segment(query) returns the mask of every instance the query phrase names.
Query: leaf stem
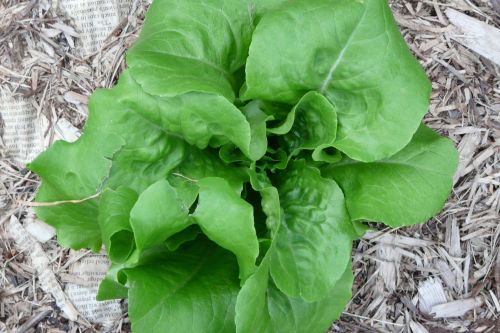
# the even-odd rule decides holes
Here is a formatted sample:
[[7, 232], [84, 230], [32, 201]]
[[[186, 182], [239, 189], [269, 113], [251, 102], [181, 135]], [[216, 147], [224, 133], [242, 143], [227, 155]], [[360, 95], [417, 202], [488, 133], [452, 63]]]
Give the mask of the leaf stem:
[[102, 192], [99, 192], [95, 194], [90, 196], [83, 199], [68, 200], [64, 200], [51, 202], [36, 202], [16, 201], [20, 204], [23, 204], [32, 207], [43, 207], [56, 206], [58, 205], [70, 203], [75, 204], [80, 203], [96, 198], [100, 196]]
[[197, 183], [198, 181], [198, 180], [190, 178], [186, 176], [179, 173], [173, 173], [171, 174], [182, 178], [187, 180], [191, 182]]

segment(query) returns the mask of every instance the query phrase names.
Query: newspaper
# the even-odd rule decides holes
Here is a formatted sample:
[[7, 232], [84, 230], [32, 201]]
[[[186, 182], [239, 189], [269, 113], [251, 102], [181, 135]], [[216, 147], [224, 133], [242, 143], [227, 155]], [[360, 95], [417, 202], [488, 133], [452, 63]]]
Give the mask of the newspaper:
[[0, 156], [8, 158], [17, 164], [24, 164], [28, 163], [42, 151], [44, 143], [42, 121], [37, 116], [36, 110], [29, 100], [25, 98], [12, 96], [8, 91], [0, 89], [0, 152]]
[[132, 1], [130, 0], [59, 0], [59, 6], [73, 19], [79, 34], [80, 39], [82, 43], [84, 54], [89, 55], [98, 52], [101, 48], [103, 43], [110, 34], [129, 13]]
[[112, 301], [97, 302], [96, 297], [100, 281], [104, 278], [110, 264], [108, 258], [104, 255], [92, 254], [84, 257], [70, 266], [70, 274], [76, 277], [75, 283], [68, 283], [65, 290], [68, 296], [83, 317], [92, 322], [101, 324], [104, 330], [110, 329], [121, 317], [122, 313], [119, 301], [112, 300]]

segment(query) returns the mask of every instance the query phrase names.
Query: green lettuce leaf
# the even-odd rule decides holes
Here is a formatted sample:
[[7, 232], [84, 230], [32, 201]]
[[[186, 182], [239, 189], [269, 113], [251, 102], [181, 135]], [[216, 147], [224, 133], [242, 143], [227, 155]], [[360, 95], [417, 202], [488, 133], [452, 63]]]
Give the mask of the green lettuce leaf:
[[99, 224], [102, 234], [102, 238], [108, 254], [112, 262], [124, 262], [130, 255], [135, 247], [135, 243], [134, 236], [130, 222], [130, 212], [136, 203], [138, 196], [136, 192], [125, 186], [121, 186], [115, 190], [109, 188], [104, 191], [99, 202]]
[[192, 225], [176, 234], [175, 234], [166, 240], [165, 244], [170, 251], [175, 251], [179, 249], [184, 244], [194, 240], [203, 232], [198, 225]]
[[331, 103], [324, 97], [315, 91], [311, 91], [304, 95], [301, 99], [288, 115], [283, 124], [275, 128], [268, 129], [268, 133], [284, 135], [282, 138], [283, 142], [282, 147], [285, 147], [288, 151], [290, 159], [302, 150], [313, 150], [312, 157], [314, 161], [321, 161], [332, 162], [331, 157], [325, 153], [325, 149], [332, 148], [336, 137], [337, 127], [337, 115]]
[[273, 238], [278, 230], [281, 223], [282, 215], [283, 215], [280, 204], [279, 193], [277, 189], [272, 184], [266, 173], [259, 173], [249, 169], [250, 183], [253, 189], [260, 192], [262, 209], [267, 217], [266, 224], [271, 233], [271, 237]]
[[[37, 157], [28, 167], [43, 179], [36, 198], [37, 202], [51, 202], [65, 200], [80, 200], [98, 194], [107, 187], [116, 188], [124, 184], [139, 193], [151, 184], [165, 176], [182, 161], [184, 154], [184, 144], [182, 140], [166, 133], [155, 124], [149, 122], [125, 105], [123, 101], [133, 88], [130, 85], [125, 73], [116, 88], [99, 90], [94, 93], [89, 102], [89, 118], [85, 126], [84, 133], [76, 143], [67, 143], [59, 140], [48, 150]], [[101, 234], [98, 221], [98, 198], [77, 203], [35, 208], [37, 215], [50, 225], [56, 227], [59, 241], [65, 246], [77, 249], [86, 247], [98, 252], [101, 246]]]
[[448, 196], [452, 185], [452, 179], [458, 164], [458, 153], [450, 140], [440, 136], [422, 124], [411, 142], [402, 150], [390, 158], [370, 163], [364, 163], [349, 159], [345, 159], [339, 163], [324, 168], [323, 175], [335, 180], [341, 187], [345, 195], [347, 207], [352, 220], [365, 220], [382, 222], [392, 227], [398, 227], [423, 222], [439, 212]]
[[183, 249], [183, 251], [156, 253], [148, 259], [144, 259], [141, 265], [124, 271], [128, 278], [129, 290], [129, 314], [134, 332], [148, 332], [153, 333], [180, 332], [235, 333], [234, 315], [236, 299], [239, 290], [238, 271], [235, 257], [207, 240], [200, 240]]
[[250, 125], [251, 131], [251, 135], [252, 139], [250, 149], [254, 156], [262, 157], [266, 152], [268, 145], [266, 133], [266, 122], [272, 117], [262, 110], [261, 111], [261, 106], [259, 101], [254, 101], [247, 104], [242, 110], [242, 111]]
[[224, 97], [197, 92], [192, 92], [172, 97], [161, 97], [149, 94], [143, 90], [130, 74], [130, 69], [126, 76], [122, 72], [121, 80], [126, 81], [130, 88], [122, 97], [127, 106], [143, 118], [156, 125], [168, 133], [182, 136], [186, 142], [201, 149], [213, 146], [217, 147], [230, 142], [237, 146], [248, 157], [253, 160], [261, 159], [262, 152], [258, 150], [254, 152], [250, 125], [241, 111]]
[[[240, 148], [246, 156], [253, 160], [261, 159], [266, 150], [261, 148], [262, 138], [251, 139], [250, 126], [241, 113], [232, 103], [243, 81], [240, 73], [244, 67], [254, 27], [249, 2], [244, 0], [217, 0], [179, 3], [173, 0], [155, 1], [148, 13], [141, 37], [127, 55], [130, 74], [144, 92], [144, 96], [148, 95], [157, 100], [157, 105], [151, 100], [151, 107], [141, 109], [143, 116], [162, 126], [168, 131], [181, 134], [187, 142], [204, 149], [214, 137], [222, 136]], [[142, 98], [139, 103], [144, 104]]]
[[198, 195], [199, 189], [197, 181], [203, 178], [212, 177], [217, 177], [224, 178], [236, 194], [241, 194], [243, 188], [243, 184], [248, 178], [246, 167], [231, 166], [226, 164], [217, 157], [217, 151], [208, 149], [204, 150], [200, 150], [194, 147], [190, 147], [186, 152], [183, 162], [177, 166], [169, 176], [168, 180], [176, 189], [180, 194], [180, 198], [185, 200], [185, 206], [190, 207], [194, 203]]
[[278, 288], [288, 295], [295, 297], [301, 297], [309, 301], [319, 301], [334, 288], [348, 264], [353, 240], [356, 236], [345, 206], [344, 197], [342, 191], [334, 181], [321, 177], [318, 169], [308, 166], [303, 161], [295, 162], [279, 180], [278, 188], [283, 216], [281, 225], [275, 237], [276, 249], [270, 256], [270, 272]]
[[427, 111], [431, 87], [423, 71], [408, 49], [392, 16], [386, 0], [353, 1], [349, 0], [302, 0], [290, 2], [264, 15], [254, 31], [246, 66], [246, 84], [245, 99], [261, 99], [296, 104], [307, 91], [315, 90], [327, 97], [337, 110], [339, 125], [335, 146], [352, 158], [363, 161], [372, 161], [393, 155], [407, 144], [418, 127], [423, 116]]
[[236, 73], [245, 65], [254, 26], [249, 8], [249, 2], [245, 0], [218, 0], [181, 2], [173, 0], [154, 1], [149, 11], [139, 39], [127, 55], [127, 61], [133, 77], [147, 93], [159, 96], [173, 97], [191, 92], [201, 92], [223, 96], [232, 102], [239, 87]]
[[256, 273], [247, 280], [238, 295], [236, 306], [236, 333], [274, 333], [297, 332], [322, 333], [326, 331], [333, 321], [339, 318], [344, 307], [351, 297], [351, 292], [353, 280], [352, 271], [349, 265], [333, 289], [320, 300], [315, 302], [308, 302], [300, 298], [287, 296], [275, 286], [269, 275], [269, 260], [265, 258]]
[[[126, 281], [126, 275], [124, 275], [122, 271], [127, 265], [123, 263], [118, 264], [111, 264], [106, 275], [102, 281], [100, 282], [98, 292], [96, 296], [96, 300], [101, 301], [111, 300], [116, 299], [123, 299], [128, 297], [128, 289], [125, 285]], [[129, 266], [133, 267], [134, 265]]]
[[213, 177], [201, 179], [197, 184], [200, 188], [199, 203], [193, 215], [193, 218], [207, 236], [213, 241], [222, 247], [232, 252], [236, 255], [240, 269], [240, 278], [243, 280], [254, 272], [255, 268], [255, 262], [258, 255], [259, 249], [258, 241], [254, 225], [253, 207], [234, 192], [225, 179], [221, 178]]
[[141, 194], [130, 212], [130, 222], [135, 238], [136, 246], [139, 251], [143, 251], [148, 248], [162, 243], [173, 235], [181, 231], [193, 223], [189, 217], [189, 207], [184, 206], [185, 201], [180, 198], [175, 188], [171, 186], [167, 180], [160, 180], [152, 185]]

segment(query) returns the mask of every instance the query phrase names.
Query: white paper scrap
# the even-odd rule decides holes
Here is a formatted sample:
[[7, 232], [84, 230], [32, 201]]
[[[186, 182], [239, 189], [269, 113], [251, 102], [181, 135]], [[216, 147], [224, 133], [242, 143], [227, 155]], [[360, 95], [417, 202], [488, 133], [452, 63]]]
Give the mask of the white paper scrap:
[[81, 135], [81, 131], [77, 128], [72, 125], [68, 120], [64, 118], [60, 118], [55, 125], [54, 128], [56, 139], [62, 140], [68, 142], [75, 142]]
[[51, 226], [37, 219], [33, 210], [29, 207], [27, 216], [24, 222], [25, 229], [38, 241], [42, 243], [46, 242], [54, 237], [56, 233], [55, 229]]

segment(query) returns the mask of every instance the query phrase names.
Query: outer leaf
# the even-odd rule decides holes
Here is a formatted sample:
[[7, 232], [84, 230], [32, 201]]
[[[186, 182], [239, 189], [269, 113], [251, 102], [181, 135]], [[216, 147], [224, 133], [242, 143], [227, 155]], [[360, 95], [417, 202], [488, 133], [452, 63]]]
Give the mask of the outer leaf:
[[[339, 318], [345, 306], [351, 298], [353, 278], [351, 266], [349, 262], [345, 271], [338, 280], [333, 289], [328, 292], [320, 301], [310, 303], [298, 298], [290, 298], [280, 291], [277, 287], [267, 289], [270, 297], [274, 299], [274, 306], [270, 308], [271, 317], [276, 322], [277, 332], [307, 332], [316, 333], [325, 332], [335, 319]], [[290, 320], [290, 314], [295, 314], [294, 320]]]
[[[120, 139], [106, 141], [91, 134], [84, 134], [77, 143], [71, 144], [60, 141], [56, 142], [51, 148], [37, 157], [28, 167], [42, 177], [42, 184], [39, 188], [36, 197], [36, 202], [50, 202], [63, 200], [82, 199], [95, 194], [99, 191], [103, 180], [108, 174], [112, 163], [105, 157], [112, 155], [121, 145]], [[98, 212], [97, 205], [97, 198], [76, 204], [66, 204], [44, 207], [36, 207], [35, 211], [38, 217], [47, 223], [55, 227], [57, 231], [58, 240], [63, 246], [78, 249], [86, 247], [98, 252], [101, 246], [101, 233], [97, 219]], [[98, 143], [104, 144], [99, 147]]]
[[178, 195], [176, 190], [165, 180], [160, 180], [144, 191], [139, 197], [130, 214], [130, 221], [134, 234], [137, 248], [142, 251], [149, 247], [160, 244], [171, 236], [184, 229], [192, 223], [188, 217], [188, 207], [183, 206], [183, 201]]
[[231, 102], [234, 98], [234, 90], [238, 88], [238, 80], [234, 75], [245, 63], [253, 29], [252, 19], [247, 0], [217, 0], [193, 1], [157, 0], [152, 5], [147, 15], [145, 24], [138, 40], [134, 46], [128, 53], [127, 62], [135, 79], [147, 92], [155, 95], [171, 97], [192, 91], [211, 93], [224, 96]]
[[108, 278], [104, 278], [101, 282], [99, 286], [99, 291], [96, 296], [96, 300], [101, 301], [116, 299], [124, 299], [128, 297], [128, 289], [122, 285]]
[[253, 207], [234, 192], [225, 179], [221, 178], [213, 177], [200, 180], [198, 184], [200, 188], [199, 201], [198, 207], [193, 215], [194, 219], [208, 237], [222, 247], [232, 252], [236, 255], [240, 269], [240, 278], [244, 279], [254, 272], [255, 268], [255, 261], [259, 252], [259, 247], [254, 224], [253, 211]]
[[247, 78], [244, 99], [257, 98], [294, 104], [308, 91], [315, 90], [327, 97], [338, 111], [339, 126], [335, 146], [356, 160], [372, 161], [393, 155], [407, 144], [418, 127], [423, 116], [427, 112], [430, 86], [424, 72], [412, 56], [399, 32], [386, 0], [300, 0], [287, 3], [263, 16], [257, 27], [253, 36], [246, 67]]
[[132, 330], [137, 333], [163, 333], [194, 332], [219, 333], [231, 333], [235, 332], [234, 321], [234, 309], [237, 295], [239, 288], [237, 266], [233, 256], [227, 252], [207, 241], [199, 241], [180, 252], [168, 253], [156, 258], [151, 258], [150, 262], [138, 267], [126, 271], [130, 287], [129, 294], [129, 313], [132, 323]]
[[[127, 70], [121, 74], [119, 84], [112, 89], [100, 91], [94, 93], [91, 106], [100, 112], [105, 114], [111, 110], [109, 125], [102, 130], [112, 131], [124, 139], [124, 144], [121, 148], [113, 157], [113, 164], [106, 185], [115, 188], [124, 184], [128, 187], [140, 193], [156, 181], [163, 179], [178, 165], [182, 162], [185, 157], [187, 146], [183, 140], [177, 136], [167, 133], [159, 127], [159, 123], [152, 122], [142, 116], [143, 110], [149, 106], [145, 103], [141, 103], [140, 99], [144, 97], [139, 87], [131, 77]], [[132, 102], [134, 98], [139, 99]], [[103, 126], [108, 124], [99, 124]]]
[[137, 200], [138, 196], [136, 192], [126, 187], [120, 187], [116, 190], [106, 189], [101, 198], [99, 205], [99, 224], [102, 234], [102, 238], [107, 250], [108, 255], [112, 262], [122, 262], [127, 259], [135, 247], [134, 237], [130, 223], [130, 212], [132, 208]]
[[153, 260], [150, 258], [159, 258], [163, 256], [167, 250], [163, 243], [159, 245], [150, 247], [143, 251], [135, 249], [125, 262], [117, 263], [112, 263], [105, 277], [100, 283], [98, 293], [96, 296], [97, 300], [101, 301], [115, 299], [127, 298], [128, 294], [127, 275], [125, 274], [125, 270], [135, 268], [146, 263], [150, 263]]
[[109, 135], [113, 134], [121, 138], [123, 146], [112, 156], [113, 164], [105, 183], [106, 186], [115, 188], [124, 184], [139, 193], [159, 179], [164, 179], [171, 171], [175, 167], [181, 163], [184, 158], [186, 145], [184, 141], [175, 135], [171, 135], [159, 128], [158, 124], [146, 120], [141, 114], [141, 109], [148, 106], [130, 102], [134, 98], [141, 98], [140, 88], [130, 76], [126, 70], [121, 76], [119, 83], [113, 89], [97, 91], [92, 97], [89, 107], [92, 112], [95, 108], [96, 118], [93, 135], [102, 137], [102, 141], [109, 140]]
[[[132, 108], [128, 100], [137, 95], [137, 85], [124, 71], [117, 86], [112, 89], [103, 89], [95, 92], [89, 102], [89, 117], [83, 134], [77, 142], [72, 144], [59, 141], [33, 161], [28, 167], [42, 177], [42, 184], [37, 194], [37, 201], [47, 202], [63, 200], [80, 199], [93, 195], [107, 187], [116, 188], [124, 184], [139, 193], [154, 182], [164, 177], [184, 159], [185, 143], [177, 137], [167, 134], [155, 124], [143, 118], [136, 111], [146, 106], [139, 104]], [[90, 247], [97, 252], [101, 246], [101, 234], [98, 223], [97, 198], [77, 204], [69, 204], [36, 208], [37, 216], [57, 228], [58, 238], [62, 245], [74, 248]]]
[[269, 259], [265, 258], [255, 273], [251, 277], [247, 279], [238, 295], [236, 305], [236, 333], [251, 333], [255, 332], [264, 333], [274, 333], [273, 327], [268, 308], [269, 301], [267, 297], [267, 291], [269, 283]]
[[452, 188], [452, 178], [456, 170], [458, 161], [457, 151], [449, 139], [443, 138], [422, 124], [409, 145], [397, 154], [387, 159], [370, 163], [362, 163], [348, 159], [344, 160], [338, 164], [325, 168], [323, 174], [337, 181], [344, 191], [349, 212], [353, 220], [368, 220], [382, 222], [390, 226], [395, 227], [423, 222], [440, 211]]
[[[170, 132], [182, 134], [187, 142], [204, 149], [213, 136], [223, 136], [242, 150], [244, 154], [253, 160], [261, 158], [266, 150], [261, 148], [262, 138], [252, 138], [249, 125], [233, 103], [235, 97], [234, 93], [242, 83], [240, 76], [247, 57], [253, 26], [250, 3], [246, 0], [210, 0], [195, 2], [180, 2], [172, 0], [157, 0], [152, 5], [139, 39], [128, 53], [127, 60], [131, 75], [141, 88], [148, 94], [163, 97], [160, 107], [163, 111], [158, 114], [158, 108], [145, 108], [142, 113], [146, 118], [161, 123], [163, 127]], [[156, 119], [161, 114], [162, 120]]]
[[276, 250], [271, 254], [270, 263], [271, 274], [278, 288], [288, 295], [294, 297], [301, 297], [309, 301], [316, 301], [321, 299], [332, 290], [344, 271], [348, 264], [353, 239], [356, 237], [347, 212], [342, 192], [334, 181], [321, 177], [318, 169], [307, 166], [301, 161], [293, 164], [281, 178], [278, 187], [281, 205], [284, 212], [282, 224], [276, 236]]
[[290, 297], [280, 291], [269, 278], [269, 263], [266, 257], [257, 271], [246, 281], [238, 296], [236, 306], [236, 321], [237, 333], [275, 333], [296, 332], [319, 333], [325, 332], [334, 320], [338, 319], [345, 305], [351, 297], [351, 293], [353, 278], [350, 264], [330, 293], [324, 295], [322, 300], [315, 302], [308, 302], [300, 298]]

